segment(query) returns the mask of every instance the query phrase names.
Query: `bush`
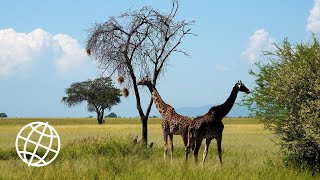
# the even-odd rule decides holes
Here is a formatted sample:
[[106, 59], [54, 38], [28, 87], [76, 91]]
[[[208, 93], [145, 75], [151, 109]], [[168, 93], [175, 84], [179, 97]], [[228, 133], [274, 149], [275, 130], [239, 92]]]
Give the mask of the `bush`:
[[113, 112], [108, 115], [105, 117], [113, 118], [117, 118], [117, 115]]
[[4, 113], [0, 113], [0, 118], [6, 118], [8, 116]]
[[258, 71], [251, 71], [250, 74], [256, 77], [255, 83], [256, 85], [251, 95], [245, 98], [245, 102], [249, 107], [254, 116], [261, 120], [265, 123], [266, 127], [272, 129], [280, 138], [280, 144], [285, 154], [285, 160], [289, 163], [303, 167], [309, 167], [313, 170], [320, 170], [320, 84], [320, 47], [317, 39], [313, 37], [313, 43], [303, 43], [293, 46], [285, 39], [282, 45], [278, 45], [275, 52], [265, 52], [264, 54], [270, 61], [263, 63], [256, 63]]

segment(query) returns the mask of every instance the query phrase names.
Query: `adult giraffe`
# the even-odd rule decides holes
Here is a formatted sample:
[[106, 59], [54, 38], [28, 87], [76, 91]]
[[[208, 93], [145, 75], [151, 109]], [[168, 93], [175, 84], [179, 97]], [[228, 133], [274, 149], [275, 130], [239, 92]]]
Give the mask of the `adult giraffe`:
[[161, 123], [163, 133], [164, 141], [164, 159], [166, 159], [167, 154], [168, 138], [168, 136], [170, 141], [171, 161], [173, 157], [173, 135], [181, 135], [184, 143], [186, 154], [185, 156], [186, 160], [188, 159], [189, 149], [187, 146], [188, 142], [188, 128], [192, 120], [188, 117], [187, 116], [183, 116], [177, 113], [176, 112], [173, 107], [163, 101], [160, 95], [155, 87], [151, 82], [151, 81], [147, 76], [137, 83], [137, 85], [142, 85], [147, 86], [152, 95], [153, 100], [157, 108], [163, 119]]
[[206, 138], [206, 146], [203, 155], [203, 165], [207, 156], [208, 149], [212, 139], [217, 139], [218, 152], [221, 165], [222, 163], [222, 154], [221, 150], [222, 134], [224, 127], [222, 120], [225, 116], [229, 113], [233, 106], [239, 91], [244, 92], [248, 94], [250, 93], [249, 89], [239, 80], [234, 86], [230, 95], [226, 101], [222, 104], [217, 106], [213, 106], [205, 115], [195, 118], [191, 123], [189, 127], [188, 134], [188, 141], [187, 150], [191, 146], [194, 151], [194, 156], [196, 163], [198, 160], [198, 153], [203, 139]]

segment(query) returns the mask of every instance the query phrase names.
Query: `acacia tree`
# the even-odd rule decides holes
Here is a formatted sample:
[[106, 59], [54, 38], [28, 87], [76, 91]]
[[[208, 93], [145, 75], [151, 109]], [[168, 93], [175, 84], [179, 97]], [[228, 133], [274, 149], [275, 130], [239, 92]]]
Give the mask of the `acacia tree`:
[[142, 124], [142, 142], [147, 145], [147, 122], [153, 101], [151, 97], [146, 110], [144, 111], [141, 106], [140, 94], [137, 85], [137, 79], [147, 75], [151, 78], [154, 85], [156, 85], [160, 75], [165, 71], [170, 55], [175, 52], [179, 52], [188, 55], [183, 51], [179, 50], [178, 47], [181, 43], [183, 38], [187, 35], [191, 34], [189, 26], [193, 23], [182, 20], [176, 20], [178, 5], [177, 1], [173, 1], [171, 11], [167, 14], [162, 13], [150, 7], [144, 7], [135, 11], [129, 11], [116, 17], [110, 17], [106, 22], [95, 24], [90, 30], [87, 42], [87, 53], [100, 65], [98, 66], [106, 71], [111, 75], [116, 74], [125, 78], [127, 87], [132, 88], [136, 99], [136, 105]]
[[87, 102], [88, 112], [97, 112], [97, 120], [99, 124], [104, 124], [103, 118], [105, 109], [111, 109], [112, 106], [118, 104], [120, 101], [120, 90], [114, 87], [112, 82], [109, 77], [101, 77], [94, 80], [88, 80], [83, 82], [73, 83], [70, 87], [65, 90], [67, 96], [62, 98], [62, 102], [63, 102], [70, 107], [81, 103], [85, 101]]

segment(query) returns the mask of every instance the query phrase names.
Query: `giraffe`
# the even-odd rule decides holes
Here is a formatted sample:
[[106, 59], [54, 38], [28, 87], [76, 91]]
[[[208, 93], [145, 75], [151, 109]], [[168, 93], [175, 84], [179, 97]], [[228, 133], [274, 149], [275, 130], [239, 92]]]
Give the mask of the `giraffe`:
[[204, 164], [206, 159], [210, 144], [212, 139], [216, 139], [218, 148], [218, 153], [221, 165], [222, 165], [222, 154], [221, 150], [222, 134], [224, 127], [222, 120], [229, 112], [232, 108], [236, 99], [237, 95], [239, 91], [249, 94], [250, 92], [241, 81], [238, 81], [233, 88], [231, 93], [227, 100], [222, 104], [217, 106], [213, 106], [205, 115], [195, 118], [191, 123], [188, 129], [188, 143], [187, 148], [191, 147], [194, 152], [194, 156], [196, 163], [198, 160], [198, 153], [203, 139], [206, 139], [206, 144], [205, 149], [203, 153], [203, 159], [202, 164]]
[[152, 98], [157, 108], [163, 119], [161, 123], [163, 133], [164, 141], [164, 159], [166, 159], [168, 148], [168, 138], [169, 136], [170, 144], [170, 149], [171, 161], [173, 157], [173, 135], [181, 135], [184, 143], [186, 154], [185, 158], [187, 161], [189, 152], [189, 148], [187, 148], [188, 138], [188, 129], [189, 125], [192, 120], [189, 117], [178, 114], [173, 107], [163, 101], [157, 90], [153, 84], [152, 85], [151, 81], [148, 76], [147, 76], [137, 83], [137, 85], [142, 85], [147, 86], [152, 95]]

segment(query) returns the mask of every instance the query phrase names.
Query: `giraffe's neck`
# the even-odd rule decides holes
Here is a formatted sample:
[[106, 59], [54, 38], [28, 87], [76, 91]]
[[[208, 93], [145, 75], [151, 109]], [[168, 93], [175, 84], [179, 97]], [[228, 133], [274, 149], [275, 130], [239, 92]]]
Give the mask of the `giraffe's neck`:
[[223, 117], [227, 115], [230, 111], [232, 108], [234, 104], [238, 93], [238, 89], [235, 87], [233, 87], [233, 89], [230, 95], [226, 101], [224, 103], [220, 105], [220, 109], [218, 109], [222, 112], [218, 113]]
[[163, 117], [165, 113], [168, 106], [162, 99], [160, 95], [155, 87], [148, 87], [150, 92], [151, 92], [152, 97], [157, 109], [158, 109], [159, 112]]

